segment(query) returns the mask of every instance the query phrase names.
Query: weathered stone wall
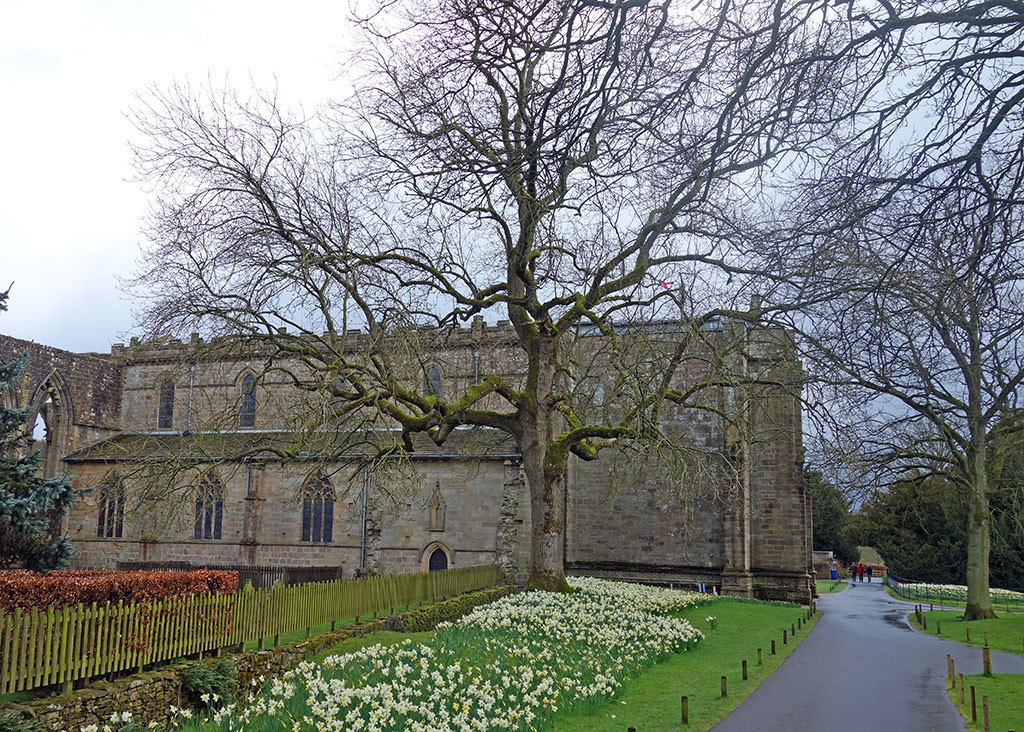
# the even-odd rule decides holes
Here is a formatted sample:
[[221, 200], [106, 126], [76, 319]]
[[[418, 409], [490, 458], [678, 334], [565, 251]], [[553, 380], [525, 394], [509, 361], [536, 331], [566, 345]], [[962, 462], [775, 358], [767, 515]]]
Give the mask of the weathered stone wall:
[[[515, 446], [499, 442], [487, 449], [462, 449], [455, 438], [484, 435], [487, 431], [460, 430], [441, 448], [425, 440], [410, 463], [413, 477], [387, 476], [371, 481], [364, 543], [361, 481], [345, 463], [319, 460], [316, 445], [284, 446], [296, 457], [286, 462], [256, 448], [245, 460], [226, 460], [216, 440], [292, 434], [311, 406], [261, 352], [227, 339], [205, 344], [196, 337], [190, 342], [166, 341], [115, 347], [110, 357], [87, 356], [105, 364], [101, 383], [123, 383], [118, 410], [123, 426], [138, 439], [131, 454], [95, 452], [68, 457], [77, 486], [93, 485], [115, 469], [137, 499], [120, 539], [97, 538], [98, 495], [86, 498], [73, 510], [68, 527], [79, 551], [77, 566], [113, 567], [118, 560], [185, 561], [192, 563], [343, 566], [348, 576], [365, 560], [366, 569], [409, 571], [423, 569], [433, 549], [442, 547], [451, 567], [500, 562], [509, 577], [524, 578], [530, 554], [529, 488], [522, 479]], [[566, 556], [570, 571], [627, 579], [672, 582], [713, 582], [732, 594], [755, 596], [776, 586], [791, 600], [807, 599], [810, 567], [810, 498], [802, 482], [799, 402], [784, 384], [798, 384], [802, 373], [784, 332], [728, 324], [705, 331], [679, 368], [672, 385], [681, 391], [715, 377], [740, 383], [696, 392], [696, 408], [665, 404], [658, 416], [662, 430], [695, 456], [693, 465], [671, 478], [654, 460], [634, 464], [610, 449], [593, 463], [570, 458], [567, 492]], [[577, 410], [603, 420], [620, 418], [636, 394], [654, 387], [678, 334], [670, 326], [660, 330], [623, 332], [615, 344], [596, 334], [581, 334], [563, 354], [575, 384], [568, 394]], [[429, 355], [426, 362], [410, 358], [410, 384], [423, 381], [418, 363], [440, 370], [442, 394], [456, 394], [490, 373], [520, 384], [526, 364], [507, 324], [473, 326], [429, 337], [415, 346]], [[333, 540], [325, 545], [301, 541], [300, 487], [311, 472], [321, 468], [331, 474], [337, 497]], [[193, 488], [204, 470], [215, 469], [225, 491], [221, 540], [192, 540]], [[147, 474], [162, 446], [188, 442], [191, 462], [169, 479]], [[241, 382], [247, 373], [259, 378], [254, 429], [240, 429]], [[173, 429], [157, 430], [160, 384], [168, 378], [176, 385]], [[429, 502], [438, 491], [446, 507], [443, 528], [431, 527]], [[68, 369], [92, 368], [92, 361], [78, 363], [64, 357]], [[320, 430], [311, 434], [344, 437], [347, 432]], [[620, 368], [625, 359], [635, 366], [625, 378]], [[320, 454], [338, 454], [337, 442]]]
[[[311, 471], [324, 469], [324, 465], [263, 463], [253, 468], [254, 478], [250, 479], [247, 466], [232, 472], [227, 465], [214, 467], [225, 489], [221, 540], [192, 539], [194, 508], [186, 495], [169, 496], [147, 516], [129, 511], [121, 539], [96, 537], [99, 495], [89, 494], [73, 508], [68, 526], [79, 554], [74, 559], [76, 567], [115, 568], [118, 561], [186, 562], [194, 564], [242, 564], [284, 566], [342, 566], [347, 576], [360, 567], [362, 556], [362, 478], [341, 465], [327, 465], [336, 493], [331, 543], [301, 542], [301, 487]], [[367, 568], [383, 571], [412, 572], [426, 570], [429, 553], [439, 546], [447, 553], [450, 568], [494, 563], [505, 474], [504, 463], [488, 459], [477, 463], [423, 459], [413, 463], [419, 478], [417, 484], [378, 485], [371, 482], [368, 491], [372, 540], [379, 545], [368, 549]], [[76, 485], [96, 485], [111, 467], [102, 463], [84, 463], [75, 470]], [[429, 502], [436, 491], [444, 500], [444, 522], [432, 529]], [[387, 512], [375, 507], [388, 506]]]
[[[181, 708], [188, 706], [182, 690], [182, 673], [195, 661], [188, 661], [163, 666], [153, 670], [111, 681], [97, 681], [85, 688], [56, 697], [40, 698], [27, 703], [10, 704], [3, 708], [40, 722], [44, 730], [64, 730], [76, 732], [83, 726], [96, 724], [102, 727], [114, 713], [130, 712], [137, 727], [154, 721], [162, 724], [168, 722], [170, 706]], [[224, 655], [234, 666], [240, 697], [246, 699], [249, 691], [263, 688], [260, 680], [267, 680], [348, 638], [364, 636], [377, 631], [418, 632], [434, 629], [439, 622], [456, 620], [474, 608], [494, 601], [510, 593], [512, 587], [504, 586], [464, 595], [395, 615], [348, 625], [336, 631], [273, 649]]]

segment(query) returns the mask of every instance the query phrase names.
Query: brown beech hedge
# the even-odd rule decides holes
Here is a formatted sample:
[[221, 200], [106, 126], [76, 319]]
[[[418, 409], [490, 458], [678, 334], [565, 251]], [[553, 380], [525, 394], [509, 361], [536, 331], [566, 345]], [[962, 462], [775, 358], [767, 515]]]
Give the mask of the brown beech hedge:
[[236, 571], [202, 569], [185, 572], [153, 571], [113, 571], [61, 570], [42, 575], [20, 570], [0, 571], [0, 609], [60, 607], [80, 603], [115, 601], [149, 601], [172, 597], [190, 596], [211, 593], [233, 593], [237, 590], [238, 576]]

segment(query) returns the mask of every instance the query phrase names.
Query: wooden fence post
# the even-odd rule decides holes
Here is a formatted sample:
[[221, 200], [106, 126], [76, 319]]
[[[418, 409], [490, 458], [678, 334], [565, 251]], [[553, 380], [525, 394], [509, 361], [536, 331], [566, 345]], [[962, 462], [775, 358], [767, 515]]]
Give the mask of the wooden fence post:
[[992, 677], [991, 656], [990, 649], [987, 645], [982, 648], [983, 654], [983, 675], [987, 677]]
[[689, 711], [688, 696], [683, 695], [681, 698], [681, 720], [683, 725], [688, 725]]
[[721, 697], [727, 697], [727, 678], [724, 674], [721, 678]]
[[970, 694], [971, 702], [970, 700], [971, 710], [971, 721], [977, 723], [976, 694], [976, 690], [974, 685], [970, 685]]
[[758, 647], [757, 652], [757, 665], [763, 665], [763, 649]]
[[984, 694], [982, 698], [983, 710], [983, 724], [984, 732], [990, 732], [990, 725], [988, 703], [988, 696]]
[[742, 680], [748, 680], [748, 663], [746, 659], [742, 659]]

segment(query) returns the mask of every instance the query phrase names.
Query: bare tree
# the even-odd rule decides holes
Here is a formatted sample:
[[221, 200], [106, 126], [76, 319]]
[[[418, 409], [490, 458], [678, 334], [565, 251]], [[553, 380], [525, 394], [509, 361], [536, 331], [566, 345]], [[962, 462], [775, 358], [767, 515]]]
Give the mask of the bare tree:
[[[762, 308], [732, 305], [749, 274], [767, 271], [758, 253], [737, 246], [740, 203], [757, 197], [760, 171], [774, 161], [799, 154], [814, 142], [814, 125], [836, 101], [832, 80], [809, 61], [839, 43], [828, 3], [718, 0], [680, 9], [669, 1], [441, 2], [390, 6], [364, 24], [370, 41], [352, 66], [361, 70], [357, 94], [328, 120], [290, 121], [271, 98], [242, 103], [231, 95], [196, 96], [185, 88], [149, 95], [137, 117], [147, 140], [137, 151], [140, 172], [157, 192], [146, 263], [139, 280], [152, 297], [145, 322], [151, 331], [221, 330], [259, 340], [293, 366], [288, 374], [297, 387], [329, 394], [334, 423], [356, 415], [400, 430], [400, 439], [381, 452], [411, 450], [414, 433], [426, 433], [440, 445], [460, 426], [492, 427], [515, 438], [530, 486], [533, 523], [530, 586], [563, 590], [564, 491], [568, 456], [589, 460], [625, 441], [658, 439], [663, 401], [722, 411], [721, 402], [704, 395], [736, 379], [721, 357], [706, 383], [679, 388], [675, 371], [706, 338], [703, 328], [723, 317], [755, 322]], [[422, 388], [426, 355], [443, 347], [444, 328], [477, 315], [510, 319], [522, 378], [488, 374], [456, 394]], [[607, 360], [616, 375], [617, 410], [589, 410], [571, 352], [581, 333], [600, 333], [613, 344], [638, 333], [670, 303], [674, 337], [652, 339], [650, 370], [626, 361], [631, 348], [613, 348]]]
[[[1024, 13], [1020, 3], [977, 0], [884, 0], [849, 5], [850, 39], [832, 58], [838, 73], [857, 75], [844, 105], [837, 109], [834, 145], [821, 147], [799, 174], [799, 193], [781, 215], [782, 240], [800, 250], [804, 273], [792, 278], [791, 301], [804, 304], [809, 317], [799, 322], [822, 352], [807, 355], [846, 385], [854, 385], [863, 415], [832, 392], [819, 413], [859, 414], [827, 432], [847, 477], [859, 474], [861, 482], [890, 479], [882, 473], [915, 465], [914, 454], [933, 471], [957, 463], [958, 483], [978, 497], [972, 504], [972, 547], [968, 582], [972, 616], [989, 616], [984, 460], [978, 441], [993, 425], [999, 410], [1012, 406], [1017, 394], [979, 388], [979, 382], [1014, 380], [1015, 361], [1007, 356], [1021, 334], [1006, 300], [1016, 286], [992, 271], [969, 274], [970, 266], [986, 267], [990, 256], [1016, 257], [1019, 192], [1017, 185], [1024, 134]], [[981, 304], [986, 294], [977, 289], [944, 302], [933, 297], [962, 275], [976, 284], [987, 276], [999, 307]], [[954, 311], [971, 303], [981, 310], [969, 324]], [[971, 350], [972, 338], [986, 344]]]
[[969, 506], [966, 619], [996, 617], [989, 595], [990, 493], [995, 486], [992, 476], [1009, 452], [1021, 446], [1020, 420], [1015, 418], [1024, 378], [1024, 231], [1020, 203], [1023, 167], [998, 165], [998, 158], [990, 171], [977, 160], [969, 182], [959, 168], [929, 185], [905, 185], [895, 192], [890, 204], [861, 218], [860, 227], [841, 239], [832, 237], [830, 247], [812, 246], [814, 275], [801, 283], [821, 296], [792, 323], [801, 329], [812, 370], [831, 390], [827, 404], [837, 417], [837, 451], [874, 470], [880, 480], [894, 480], [907, 474], [942, 474], [960, 488]]

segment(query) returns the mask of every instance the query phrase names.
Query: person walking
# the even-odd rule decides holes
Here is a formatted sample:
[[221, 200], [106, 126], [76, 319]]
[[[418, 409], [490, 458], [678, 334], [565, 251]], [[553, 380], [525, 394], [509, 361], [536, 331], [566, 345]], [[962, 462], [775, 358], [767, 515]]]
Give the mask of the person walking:
[[863, 582], [864, 572], [865, 572], [865, 568], [863, 563], [858, 563], [857, 568], [858, 582]]
[[873, 570], [871, 565], [869, 564], [868, 564], [865, 569], [865, 573], [867, 576], [868, 582], [871, 583]]

